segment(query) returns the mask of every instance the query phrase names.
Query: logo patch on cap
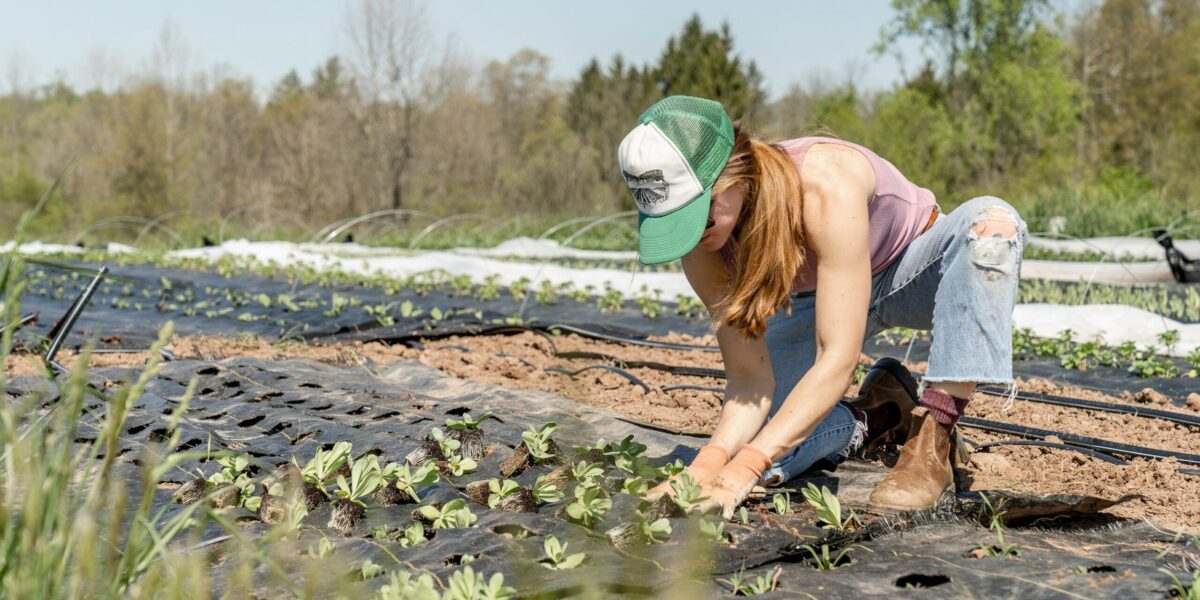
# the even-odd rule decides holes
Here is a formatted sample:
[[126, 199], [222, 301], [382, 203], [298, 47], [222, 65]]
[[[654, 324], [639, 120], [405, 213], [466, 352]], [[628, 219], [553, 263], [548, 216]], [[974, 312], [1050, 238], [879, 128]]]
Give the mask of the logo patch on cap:
[[647, 211], [667, 200], [670, 186], [666, 183], [661, 168], [645, 172], [640, 175], [635, 175], [623, 170], [623, 175], [632, 193], [637, 204], [642, 211]]
[[679, 149], [655, 123], [648, 123], [636, 127], [627, 135], [618, 148], [618, 160], [621, 171], [640, 211], [647, 216], [656, 217], [668, 214], [682, 207], [702, 194], [704, 190], [695, 174]]

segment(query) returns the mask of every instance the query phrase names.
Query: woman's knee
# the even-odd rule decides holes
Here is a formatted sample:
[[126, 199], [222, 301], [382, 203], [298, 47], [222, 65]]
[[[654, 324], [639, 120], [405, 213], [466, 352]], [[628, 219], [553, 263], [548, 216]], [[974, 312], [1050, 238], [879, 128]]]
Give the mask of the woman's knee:
[[966, 213], [969, 228], [973, 239], [988, 238], [1000, 238], [1008, 240], [1026, 236], [1026, 226], [1014, 207], [1002, 199], [992, 196], [980, 196], [963, 203], [958, 208]]
[[991, 196], [981, 196], [963, 203], [955, 211], [963, 211], [961, 225], [966, 235], [958, 239], [966, 248], [965, 254], [976, 268], [984, 274], [987, 280], [1015, 279], [1019, 271], [1020, 260], [1027, 238], [1027, 226], [1013, 207], [1002, 199]]

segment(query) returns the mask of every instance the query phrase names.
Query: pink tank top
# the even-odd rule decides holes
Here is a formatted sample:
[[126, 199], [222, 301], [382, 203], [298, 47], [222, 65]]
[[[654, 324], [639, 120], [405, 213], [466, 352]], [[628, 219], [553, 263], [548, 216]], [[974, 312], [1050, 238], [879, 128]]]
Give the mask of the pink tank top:
[[[929, 221], [936, 203], [933, 192], [908, 181], [896, 167], [867, 148], [838, 139], [819, 137], [805, 137], [777, 143], [789, 154], [799, 173], [804, 158], [809, 148], [816, 143], [830, 143], [854, 148], [865, 156], [873, 168], [876, 179], [876, 190], [868, 202], [869, 224], [869, 249], [873, 276], [883, 271], [900, 256], [909, 243], [922, 233]], [[815, 290], [817, 265], [809, 249], [805, 247], [808, 258], [793, 282], [793, 294]], [[737, 240], [733, 236], [719, 252], [730, 272], [734, 271]]]

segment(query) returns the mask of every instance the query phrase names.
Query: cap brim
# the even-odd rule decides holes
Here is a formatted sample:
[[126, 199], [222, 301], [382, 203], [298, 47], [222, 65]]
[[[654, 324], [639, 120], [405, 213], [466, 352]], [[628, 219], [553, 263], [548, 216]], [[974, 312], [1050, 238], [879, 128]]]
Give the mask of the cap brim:
[[661, 264], [681, 258], [695, 248], [701, 238], [706, 227], [711, 201], [711, 188], [703, 191], [701, 195], [677, 210], [663, 216], [652, 217], [639, 212], [639, 261], [644, 264]]

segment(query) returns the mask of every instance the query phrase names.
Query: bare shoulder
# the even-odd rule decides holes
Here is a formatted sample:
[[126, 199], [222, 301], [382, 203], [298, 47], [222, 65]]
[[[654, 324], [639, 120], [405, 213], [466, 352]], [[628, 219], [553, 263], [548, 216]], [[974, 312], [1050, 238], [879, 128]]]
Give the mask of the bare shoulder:
[[870, 196], [874, 191], [876, 182], [874, 170], [864, 154], [854, 147], [833, 143], [817, 143], [810, 147], [805, 155], [800, 174], [805, 193], [820, 196], [840, 196], [848, 194], [865, 198]]

